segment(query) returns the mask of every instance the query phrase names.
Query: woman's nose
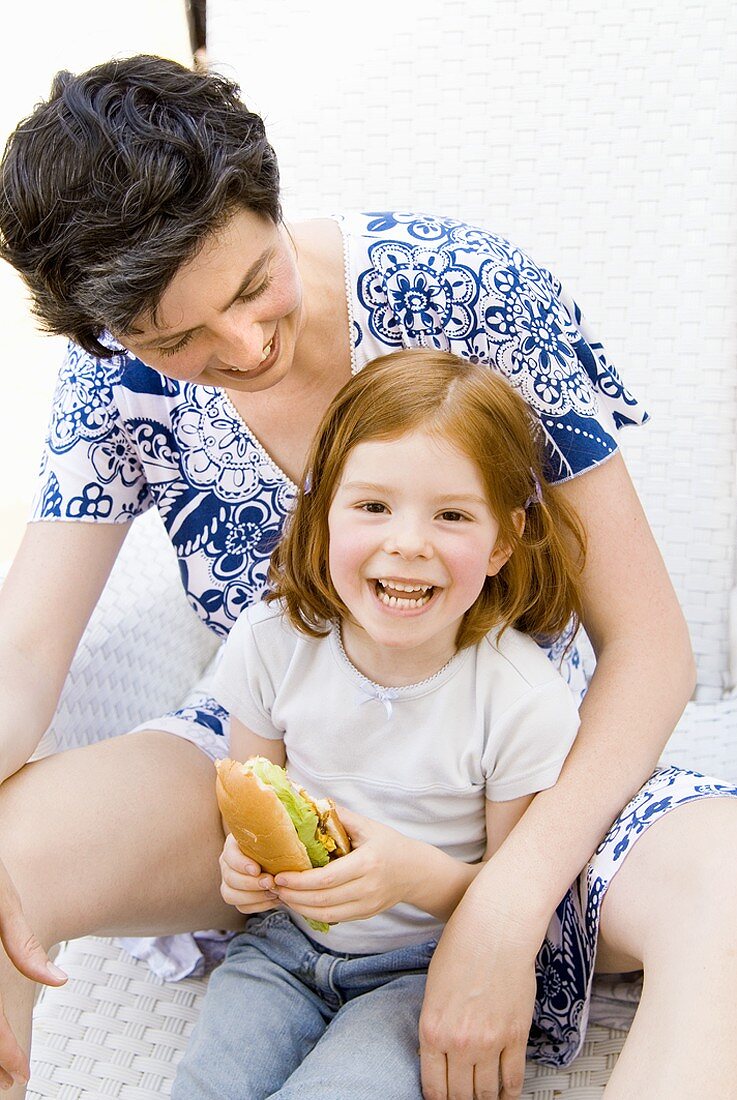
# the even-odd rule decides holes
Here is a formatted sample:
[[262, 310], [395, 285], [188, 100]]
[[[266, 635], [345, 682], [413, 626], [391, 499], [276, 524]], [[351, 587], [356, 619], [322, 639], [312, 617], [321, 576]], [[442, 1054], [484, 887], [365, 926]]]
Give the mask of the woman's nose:
[[240, 323], [233, 321], [221, 329], [214, 344], [214, 352], [222, 367], [248, 370], [257, 367], [263, 358], [265, 337], [261, 325], [241, 319]]

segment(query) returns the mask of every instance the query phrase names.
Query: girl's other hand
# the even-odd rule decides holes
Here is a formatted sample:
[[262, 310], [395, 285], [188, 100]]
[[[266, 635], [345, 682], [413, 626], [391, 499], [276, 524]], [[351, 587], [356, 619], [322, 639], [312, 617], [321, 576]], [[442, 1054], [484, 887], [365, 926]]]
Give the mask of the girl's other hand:
[[283, 872], [275, 876], [275, 887], [279, 900], [295, 912], [308, 919], [330, 924], [369, 918], [397, 904], [406, 897], [409, 882], [416, 869], [418, 848], [425, 847], [393, 829], [342, 807], [337, 807], [340, 818], [350, 837], [353, 847], [351, 852], [323, 867], [301, 872]]
[[241, 852], [232, 834], [228, 834], [219, 860], [221, 871], [221, 895], [226, 903], [232, 905], [241, 913], [252, 914], [275, 908], [278, 904], [278, 899], [274, 891], [274, 881], [272, 876], [263, 871], [259, 865]]
[[515, 916], [490, 908], [487, 897], [471, 888], [444, 930], [430, 966], [424, 1003], [420, 1020], [421, 1080], [424, 1100], [471, 1100], [482, 1096], [491, 1100], [511, 1100], [520, 1096], [524, 1082], [526, 1049], [536, 994], [535, 959], [537, 949], [534, 938]]

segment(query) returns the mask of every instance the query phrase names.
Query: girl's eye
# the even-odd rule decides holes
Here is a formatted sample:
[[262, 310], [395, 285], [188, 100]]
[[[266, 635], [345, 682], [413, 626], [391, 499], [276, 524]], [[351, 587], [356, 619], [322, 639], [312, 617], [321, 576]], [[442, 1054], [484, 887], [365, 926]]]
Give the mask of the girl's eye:
[[460, 512], [452, 510], [448, 510], [441, 513], [441, 519], [450, 522], [456, 522], [464, 520], [468, 517]]
[[364, 511], [374, 514], [381, 514], [386, 511], [386, 506], [379, 502], [374, 501], [365, 503], [360, 506]]
[[272, 281], [271, 276], [267, 276], [261, 284], [255, 289], [249, 292], [241, 294], [237, 300], [243, 302], [248, 302], [254, 300], [264, 293], [270, 286]]
[[168, 347], [160, 347], [156, 350], [164, 357], [168, 357], [176, 354], [189, 344], [193, 337], [191, 332], [186, 334], [175, 344]]

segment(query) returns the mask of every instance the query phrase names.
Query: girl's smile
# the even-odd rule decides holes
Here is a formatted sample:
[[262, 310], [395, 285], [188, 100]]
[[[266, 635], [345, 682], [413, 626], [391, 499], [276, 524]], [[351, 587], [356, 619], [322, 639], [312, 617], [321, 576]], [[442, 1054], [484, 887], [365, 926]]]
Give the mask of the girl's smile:
[[351, 615], [343, 624], [343, 642], [349, 656], [363, 674], [388, 686], [419, 681], [441, 668], [455, 652], [458, 630], [464, 615], [480, 594], [487, 576], [496, 574], [509, 555], [497, 546], [498, 524], [488, 505], [481, 476], [475, 463], [448, 441], [421, 429], [392, 440], [379, 439], [358, 444], [349, 453], [329, 513], [329, 569], [335, 589]]

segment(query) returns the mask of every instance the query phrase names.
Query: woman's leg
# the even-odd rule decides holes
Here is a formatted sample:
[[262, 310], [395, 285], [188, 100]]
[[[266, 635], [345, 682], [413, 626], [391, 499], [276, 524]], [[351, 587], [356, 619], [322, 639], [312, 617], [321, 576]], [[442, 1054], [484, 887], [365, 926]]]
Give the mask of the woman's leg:
[[[0, 786], [0, 854], [18, 890], [29, 924], [45, 947], [86, 934], [109, 935], [164, 934], [210, 927], [235, 928], [243, 924], [241, 916], [220, 898], [218, 857], [224, 839], [214, 794], [213, 763], [191, 742], [162, 732], [145, 730], [54, 756], [26, 766]], [[28, 1049], [31, 1011], [36, 987], [17, 972], [0, 948], [0, 988], [4, 1010], [21, 1045]], [[18, 1100], [24, 1093], [18, 1088], [4, 1094]]]
[[646, 1096], [650, 1100], [694, 1100], [708, 1097], [737, 1098], [737, 1044], [734, 1040], [734, 1000], [737, 987], [737, 819], [737, 798], [707, 798], [672, 810], [639, 838], [610, 885], [602, 906], [597, 968], [608, 972], [644, 968], [643, 998], [605, 1095], [608, 1100], [626, 1100]]

